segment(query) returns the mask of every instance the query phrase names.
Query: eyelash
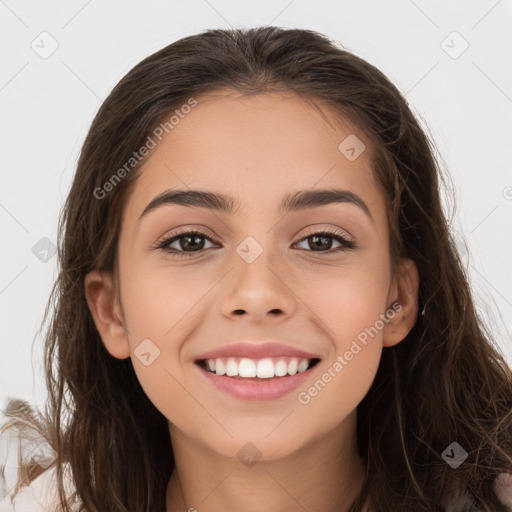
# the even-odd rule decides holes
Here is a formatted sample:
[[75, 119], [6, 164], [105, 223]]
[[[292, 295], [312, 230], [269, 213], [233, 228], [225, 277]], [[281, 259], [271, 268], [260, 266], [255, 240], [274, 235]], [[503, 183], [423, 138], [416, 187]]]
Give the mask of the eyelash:
[[[187, 257], [204, 251], [207, 249], [201, 249], [197, 251], [193, 251], [189, 252], [181, 250], [171, 249], [168, 246], [186, 235], [197, 235], [216, 243], [217, 243], [200, 230], [191, 229], [177, 232], [165, 238], [156, 244], [155, 249], [160, 249], [173, 256], [182, 257]], [[318, 236], [327, 235], [341, 243], [341, 247], [335, 249], [331, 249], [327, 251], [318, 251], [318, 252], [330, 254], [347, 251], [357, 247], [356, 243], [346, 238], [343, 233], [337, 230], [328, 230], [319, 231], [310, 233], [295, 243], [301, 242], [313, 236]], [[310, 250], [306, 252], [317, 252]]]

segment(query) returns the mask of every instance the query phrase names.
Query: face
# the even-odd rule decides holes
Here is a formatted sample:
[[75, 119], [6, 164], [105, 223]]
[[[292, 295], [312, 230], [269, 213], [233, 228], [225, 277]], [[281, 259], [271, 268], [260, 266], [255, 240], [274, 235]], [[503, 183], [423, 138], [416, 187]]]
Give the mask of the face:
[[[407, 286], [392, 277], [385, 200], [373, 176], [370, 140], [346, 119], [343, 123], [325, 106], [319, 110], [290, 92], [244, 97], [234, 92], [219, 92], [197, 98], [198, 104], [154, 147], [125, 205], [119, 241], [119, 296], [110, 304], [103, 292], [110, 283], [104, 276], [99, 287], [96, 274], [88, 275], [89, 303], [105, 345], [114, 357], [131, 357], [138, 378], [149, 399], [169, 419], [170, 427], [214, 451], [234, 458], [247, 441], [254, 443], [264, 459], [283, 457], [354, 419], [356, 408], [372, 384], [384, 346], [398, 343], [413, 325], [416, 309], [409, 291], [418, 283], [414, 265], [404, 266]], [[258, 370], [259, 360], [271, 358], [271, 364], [261, 363], [260, 371], [287, 372], [304, 358], [293, 350], [308, 354], [311, 367], [294, 375], [263, 377], [259, 380], [208, 373], [196, 359], [214, 350], [227, 349], [220, 362], [226, 364], [231, 353], [236, 367], [246, 352], [229, 352], [239, 341], [257, 348], [270, 341], [287, 346], [245, 357], [244, 371]], [[192, 190], [224, 195], [234, 210], [179, 204], [169, 198], [150, 204], [165, 193]], [[294, 197], [308, 193], [311, 201], [290, 206]], [[319, 195], [323, 190], [337, 190], [339, 194]], [[390, 308], [397, 299], [402, 306]]]

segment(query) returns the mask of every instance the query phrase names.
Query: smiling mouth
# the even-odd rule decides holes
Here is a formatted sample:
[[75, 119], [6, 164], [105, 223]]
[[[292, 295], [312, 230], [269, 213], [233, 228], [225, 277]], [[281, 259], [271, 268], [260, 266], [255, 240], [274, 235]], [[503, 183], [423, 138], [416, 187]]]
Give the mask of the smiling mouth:
[[321, 361], [319, 358], [308, 359], [297, 357], [275, 357], [256, 360], [248, 358], [232, 357], [220, 357], [222, 358], [197, 360], [195, 363], [206, 372], [211, 373], [215, 375], [229, 377], [233, 379], [247, 381], [267, 381], [292, 376], [298, 373], [302, 373], [312, 368]]

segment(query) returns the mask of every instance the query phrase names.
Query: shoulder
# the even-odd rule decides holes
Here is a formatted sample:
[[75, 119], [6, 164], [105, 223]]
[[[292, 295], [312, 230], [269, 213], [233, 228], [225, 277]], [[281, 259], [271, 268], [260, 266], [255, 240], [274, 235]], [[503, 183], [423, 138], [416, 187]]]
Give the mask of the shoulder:
[[[58, 490], [55, 463], [56, 455], [55, 451], [38, 427], [37, 423], [31, 421], [33, 410], [26, 401], [0, 394], [0, 512], [47, 512], [56, 510], [58, 502]], [[29, 466], [29, 473], [36, 476], [28, 482], [23, 478], [21, 466]], [[71, 480], [67, 479], [65, 486], [67, 495], [71, 496], [74, 491]]]

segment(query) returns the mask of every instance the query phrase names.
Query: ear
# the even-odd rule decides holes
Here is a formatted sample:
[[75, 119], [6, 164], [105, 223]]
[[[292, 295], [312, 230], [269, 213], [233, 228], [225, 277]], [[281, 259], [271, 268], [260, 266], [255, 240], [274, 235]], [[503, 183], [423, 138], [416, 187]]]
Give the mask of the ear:
[[106, 348], [111, 355], [120, 359], [124, 359], [130, 357], [130, 350], [127, 333], [124, 322], [118, 298], [115, 291], [114, 280], [110, 272], [94, 270], [87, 274], [85, 278], [85, 287], [86, 299], [97, 329]]
[[389, 298], [393, 306], [389, 308], [387, 314], [388, 320], [383, 329], [383, 346], [394, 346], [404, 339], [413, 327], [416, 321], [418, 310], [418, 301], [419, 275], [415, 262], [409, 258], [401, 262], [398, 268], [398, 276], [394, 277]]

